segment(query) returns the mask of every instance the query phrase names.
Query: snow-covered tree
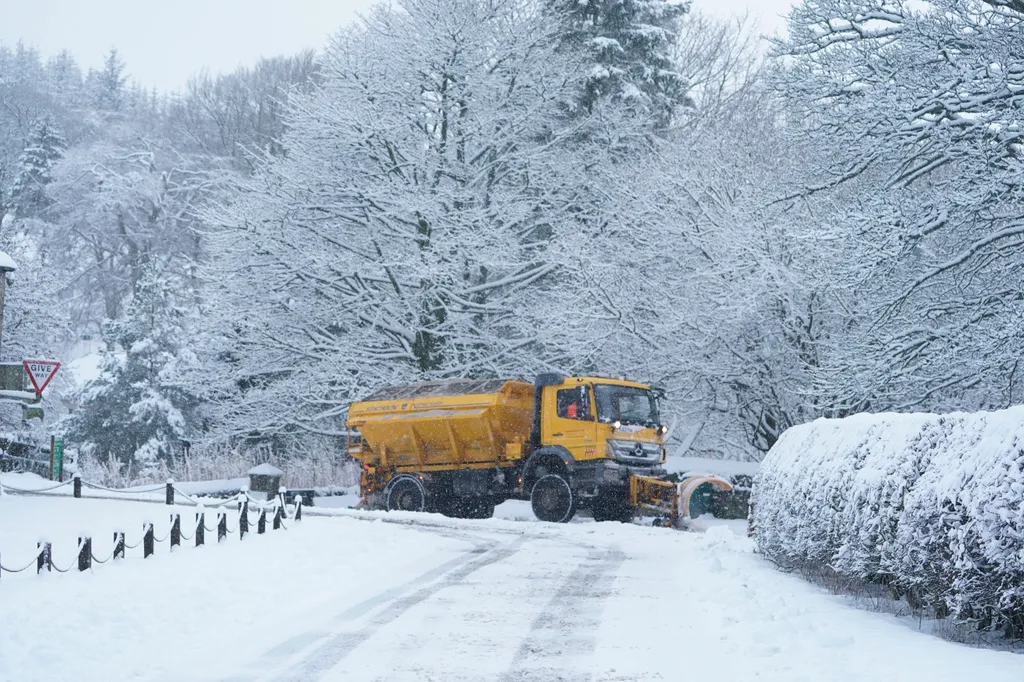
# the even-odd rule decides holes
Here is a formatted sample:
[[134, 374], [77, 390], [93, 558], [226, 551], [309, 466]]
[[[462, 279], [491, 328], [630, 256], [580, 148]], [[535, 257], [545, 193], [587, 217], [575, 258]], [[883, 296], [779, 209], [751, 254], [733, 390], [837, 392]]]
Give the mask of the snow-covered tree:
[[46, 64], [47, 86], [57, 100], [67, 105], [81, 105], [80, 101], [83, 82], [81, 69], [74, 57], [66, 49], [49, 59]]
[[154, 259], [177, 259], [183, 269], [185, 262], [198, 260], [200, 247], [194, 210], [213, 194], [224, 176], [215, 158], [180, 152], [171, 140], [126, 123], [114, 126], [106, 138], [73, 147], [54, 169], [49, 193], [55, 204], [51, 211], [56, 226], [51, 255], [78, 274], [71, 297], [75, 300], [74, 314], [84, 329], [105, 319], [119, 320], [123, 304], [141, 277], [148, 262]]
[[99, 111], [111, 113], [121, 111], [126, 102], [128, 77], [125, 73], [126, 68], [116, 49], [111, 49], [104, 60], [103, 68], [98, 71], [90, 71], [86, 84], [90, 92], [93, 105]]
[[837, 263], [860, 299], [875, 302], [872, 338], [865, 340], [864, 355], [852, 360], [847, 376], [873, 377], [875, 405], [940, 409], [1013, 404], [1024, 397], [1015, 349], [1022, 341], [1019, 252], [1024, 238], [1020, 107], [1024, 80], [1024, 42], [1019, 31], [1024, 12], [1019, 3], [981, 0], [937, 0], [925, 4], [895, 0], [819, 0], [799, 4], [789, 18], [790, 36], [776, 48], [787, 60], [775, 83], [785, 96], [792, 125], [806, 142], [831, 151], [811, 168], [801, 196], [847, 194], [833, 220], [832, 236], [844, 239], [851, 247], [846, 263]]
[[678, 108], [688, 103], [688, 83], [672, 60], [671, 51], [679, 30], [680, 21], [689, 9], [689, 3], [670, 0], [546, 0], [547, 10], [561, 25], [559, 41], [571, 51], [589, 53], [590, 68], [583, 74], [578, 102], [584, 111], [590, 114], [600, 101], [613, 102], [650, 119], [655, 126], [664, 127], [671, 123]]
[[235, 167], [250, 173], [255, 159], [261, 152], [276, 155], [284, 153], [281, 145], [285, 130], [285, 115], [289, 98], [297, 92], [309, 92], [318, 79], [318, 63], [312, 50], [290, 57], [263, 58], [252, 68], [240, 68], [233, 73], [213, 76], [204, 72], [190, 79], [185, 93], [171, 101], [168, 114], [171, 124], [183, 140], [187, 140], [203, 153], [231, 158]]
[[[229, 409], [251, 409], [276, 430], [298, 423], [309, 429], [332, 429], [352, 398], [372, 386], [431, 377], [525, 373], [545, 364], [549, 339], [557, 339], [541, 284], [554, 274], [551, 240], [575, 238], [575, 219], [568, 215], [565, 187], [576, 174], [566, 144], [583, 124], [564, 122], [559, 105], [572, 95], [575, 62], [557, 49], [550, 22], [532, 3], [515, 0], [411, 0], [374, 10], [361, 25], [337, 35], [324, 57], [321, 87], [311, 95], [294, 99], [285, 137], [286, 156], [266, 158], [253, 180], [243, 183], [230, 208], [211, 217], [222, 228], [217, 242], [225, 250], [216, 279], [227, 287], [209, 303], [227, 353], [234, 357], [224, 385], [247, 387]], [[572, 288], [576, 274], [568, 272], [559, 283]], [[241, 420], [238, 428], [249, 431], [257, 422]]]
[[52, 202], [46, 192], [46, 187], [52, 179], [51, 172], [54, 165], [63, 155], [66, 148], [66, 142], [51, 117], [45, 117], [34, 124], [26, 146], [19, 160], [19, 168], [8, 194], [9, 210], [13, 210], [13, 215], [20, 218], [37, 217]]
[[106, 322], [103, 334], [106, 345], [100, 375], [85, 386], [79, 397], [80, 403], [68, 426], [70, 438], [89, 456], [101, 462], [113, 460], [124, 466], [129, 478], [160, 471], [181, 453], [181, 440], [191, 436], [197, 399], [185, 388], [183, 376], [196, 361], [187, 344], [189, 310], [181, 301], [181, 277], [164, 270], [165, 266], [157, 261], [150, 261], [137, 284], [122, 318]]

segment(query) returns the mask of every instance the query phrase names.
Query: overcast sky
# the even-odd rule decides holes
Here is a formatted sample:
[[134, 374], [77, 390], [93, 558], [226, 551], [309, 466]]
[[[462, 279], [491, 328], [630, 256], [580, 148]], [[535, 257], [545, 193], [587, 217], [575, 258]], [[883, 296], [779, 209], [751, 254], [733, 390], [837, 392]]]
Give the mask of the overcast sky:
[[[145, 86], [169, 90], [181, 88], [190, 75], [206, 67], [213, 72], [228, 72], [240, 65], [251, 65], [261, 56], [291, 54], [306, 48], [319, 49], [331, 34], [363, 12], [376, 0], [159, 0], [0, 0], [0, 41], [13, 46], [19, 39], [41, 50], [45, 58], [67, 48], [85, 68], [98, 67], [111, 47], [116, 47], [127, 64], [130, 76]], [[769, 34], [782, 26], [779, 18], [790, 7], [792, 0], [695, 0], [695, 7], [720, 16], [747, 13], [761, 17], [761, 29]]]

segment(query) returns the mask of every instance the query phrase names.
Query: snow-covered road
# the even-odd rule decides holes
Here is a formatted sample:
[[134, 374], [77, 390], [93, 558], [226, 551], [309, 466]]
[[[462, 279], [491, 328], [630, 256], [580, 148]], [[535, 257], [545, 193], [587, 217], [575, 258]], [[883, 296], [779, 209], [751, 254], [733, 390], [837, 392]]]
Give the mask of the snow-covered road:
[[[341, 518], [310, 517], [288, 530], [215, 547], [191, 548], [97, 568], [90, 574], [4, 576], [0, 584], [0, 680], [195, 680], [249, 682], [313, 680], [420, 681], [682, 680], [715, 674], [717, 679], [840, 682], [889, 680], [943, 682], [984, 675], [987, 682], [1024, 680], [1024, 655], [958, 646], [915, 630], [911, 624], [886, 615], [864, 612], [760, 561], [746, 539], [719, 525], [701, 534], [610, 523], [556, 525], [505, 520], [455, 521], [429, 515], [357, 516], [339, 511]], [[142, 505], [117, 502], [0, 498], [0, 551], [26, 532], [4, 533], [11, 518], [56, 524], [53, 504], [95, 506], [94, 513], [78, 513], [80, 524], [107, 523], [111, 513], [142, 513]]]

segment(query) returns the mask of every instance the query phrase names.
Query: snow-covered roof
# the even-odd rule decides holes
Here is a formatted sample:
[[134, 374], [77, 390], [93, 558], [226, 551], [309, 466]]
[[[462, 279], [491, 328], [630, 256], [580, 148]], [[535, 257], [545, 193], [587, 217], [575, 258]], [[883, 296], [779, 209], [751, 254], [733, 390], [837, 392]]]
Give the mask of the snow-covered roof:
[[727, 478], [739, 475], [753, 476], [758, 472], [760, 464], [756, 462], [749, 462], [689, 457], [678, 457], [668, 456], [663, 467], [670, 473], [699, 473], [716, 475]]
[[279, 469], [268, 463], [264, 463], [254, 467], [248, 471], [248, 475], [279, 476], [283, 475], [283, 472]]
[[13, 259], [6, 252], [0, 251], [0, 271], [15, 271], [17, 267]]

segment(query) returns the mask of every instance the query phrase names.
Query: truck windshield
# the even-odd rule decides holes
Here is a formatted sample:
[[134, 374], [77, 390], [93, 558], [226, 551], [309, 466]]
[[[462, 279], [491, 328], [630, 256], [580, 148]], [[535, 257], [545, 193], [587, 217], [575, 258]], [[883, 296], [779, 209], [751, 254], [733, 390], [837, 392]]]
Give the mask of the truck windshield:
[[598, 421], [609, 423], [618, 421], [624, 424], [629, 424], [654, 427], [660, 425], [657, 401], [650, 390], [632, 387], [604, 384], [596, 384], [594, 389], [597, 406]]

